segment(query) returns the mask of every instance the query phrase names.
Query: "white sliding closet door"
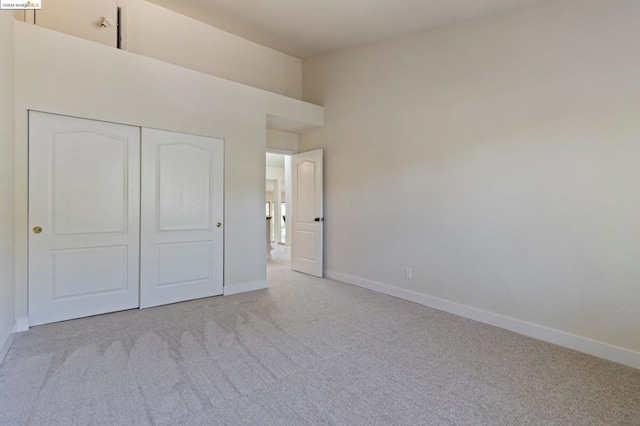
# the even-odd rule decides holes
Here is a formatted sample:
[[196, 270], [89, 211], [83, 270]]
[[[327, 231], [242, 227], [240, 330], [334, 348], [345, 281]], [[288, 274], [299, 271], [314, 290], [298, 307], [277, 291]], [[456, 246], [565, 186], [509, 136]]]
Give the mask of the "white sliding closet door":
[[223, 140], [151, 129], [142, 128], [142, 138], [141, 271], [141, 308], [223, 294], [223, 289]]
[[140, 128], [116, 124], [35, 112], [29, 113], [29, 323], [35, 325], [139, 307], [139, 238], [140, 170]]

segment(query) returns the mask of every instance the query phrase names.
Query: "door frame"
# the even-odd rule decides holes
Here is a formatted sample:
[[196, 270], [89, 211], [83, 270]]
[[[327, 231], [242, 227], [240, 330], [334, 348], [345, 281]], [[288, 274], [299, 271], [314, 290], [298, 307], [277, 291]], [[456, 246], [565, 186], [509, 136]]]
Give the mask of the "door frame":
[[[291, 190], [292, 186], [291, 181], [291, 176], [289, 176], [288, 183], [285, 174], [284, 186], [285, 196], [285, 200], [284, 200], [289, 217], [291, 214], [292, 209]], [[267, 147], [265, 151], [265, 158], [267, 154], [275, 154], [287, 156], [291, 157], [299, 153], [292, 150], [288, 150], [271, 148]], [[286, 233], [287, 237], [286, 247], [291, 247], [291, 227], [289, 221], [286, 225], [288, 229]], [[265, 172], [265, 182], [267, 181]]]

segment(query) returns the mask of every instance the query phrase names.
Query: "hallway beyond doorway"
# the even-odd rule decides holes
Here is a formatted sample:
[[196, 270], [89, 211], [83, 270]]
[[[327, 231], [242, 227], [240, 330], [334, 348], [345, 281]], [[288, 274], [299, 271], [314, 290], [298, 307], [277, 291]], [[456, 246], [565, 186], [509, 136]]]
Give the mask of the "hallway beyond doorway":
[[291, 248], [287, 246], [276, 243], [272, 243], [271, 258], [267, 263], [268, 269], [271, 265], [276, 264], [280, 266], [286, 266], [290, 268], [291, 260]]

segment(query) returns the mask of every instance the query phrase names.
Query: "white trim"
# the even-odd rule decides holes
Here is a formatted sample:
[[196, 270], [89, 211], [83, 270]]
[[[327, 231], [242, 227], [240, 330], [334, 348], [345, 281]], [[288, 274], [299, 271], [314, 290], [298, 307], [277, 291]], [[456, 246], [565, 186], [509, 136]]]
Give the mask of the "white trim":
[[12, 330], [12, 333], [24, 332], [29, 330], [29, 319], [26, 317], [22, 318], [19, 318], [16, 322]]
[[227, 286], [225, 284], [223, 292], [224, 296], [230, 295], [248, 292], [251, 291], [260, 290], [268, 288], [268, 284], [266, 280], [262, 280], [258, 281], [248, 282]]
[[555, 329], [465, 305], [381, 283], [354, 276], [332, 271], [325, 271], [325, 276], [331, 279], [371, 290], [457, 315], [511, 331], [581, 352], [635, 368], [640, 369], [640, 353], [627, 349]]
[[[5, 342], [0, 349], [0, 363], [1, 365], [5, 358], [8, 353], [12, 343], [15, 336], [13, 332], [8, 335], [6, 340]], [[15, 326], [14, 324], [14, 328], [15, 330]]]

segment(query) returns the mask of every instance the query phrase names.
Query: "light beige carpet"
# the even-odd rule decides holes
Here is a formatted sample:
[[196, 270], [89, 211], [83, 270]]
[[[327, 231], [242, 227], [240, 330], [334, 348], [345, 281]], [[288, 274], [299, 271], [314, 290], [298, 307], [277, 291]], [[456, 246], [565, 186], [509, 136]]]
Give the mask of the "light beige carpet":
[[340, 283], [292, 273], [277, 256], [269, 270], [270, 289], [240, 295], [206, 299], [151, 309], [117, 313], [38, 327], [17, 336], [0, 372], [0, 425], [316, 425], [640, 425], [640, 371], [615, 364], [421, 306]]

